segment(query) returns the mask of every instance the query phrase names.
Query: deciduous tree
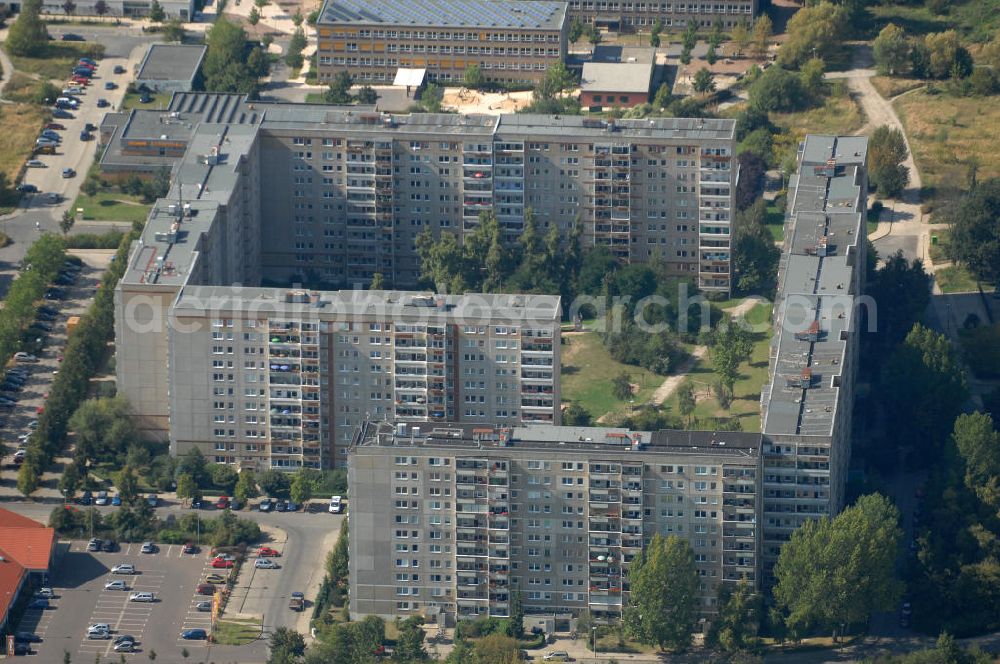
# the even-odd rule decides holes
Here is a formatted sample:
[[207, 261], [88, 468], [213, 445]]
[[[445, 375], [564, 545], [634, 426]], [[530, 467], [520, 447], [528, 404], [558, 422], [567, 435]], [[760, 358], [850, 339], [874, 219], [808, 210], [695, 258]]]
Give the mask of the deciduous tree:
[[908, 151], [904, 135], [899, 129], [883, 125], [875, 129], [869, 141], [868, 153], [869, 173], [870, 180], [876, 187], [880, 195], [887, 197], [899, 195], [905, 188], [909, 180], [909, 171], [903, 164], [908, 155]]
[[718, 614], [712, 621], [705, 640], [707, 646], [720, 648], [728, 652], [742, 652], [755, 650], [758, 646], [758, 633], [763, 614], [763, 598], [746, 579], [741, 579], [735, 587], [728, 583], [720, 583], [717, 602]]
[[947, 249], [950, 258], [968, 268], [977, 279], [995, 283], [1000, 282], [1000, 228], [996, 221], [1000, 216], [1000, 179], [992, 178], [981, 182], [963, 196], [950, 216], [952, 221], [951, 240]]
[[715, 86], [714, 76], [708, 68], [703, 67], [697, 71], [693, 79], [692, 87], [696, 92], [704, 94], [715, 90]]
[[778, 59], [781, 64], [795, 68], [800, 66], [810, 58], [816, 56], [829, 60], [834, 54], [834, 50], [840, 47], [847, 24], [847, 13], [843, 5], [835, 5], [825, 0], [821, 0], [818, 4], [804, 7], [797, 11], [787, 23], [787, 38], [780, 48]]
[[880, 74], [893, 76], [902, 73], [909, 62], [910, 50], [910, 43], [903, 29], [893, 23], [889, 23], [880, 32], [872, 44], [875, 62]]
[[698, 577], [692, 548], [688, 540], [671, 535], [666, 538], [657, 533], [632, 563], [629, 570], [630, 598], [622, 620], [629, 634], [640, 642], [656, 646], [661, 649], [684, 650], [692, 643], [692, 633], [698, 610]]
[[166, 17], [165, 12], [161, 4], [156, 0], [152, 0], [149, 10], [149, 17], [152, 22], [160, 23], [164, 21]]
[[770, 18], [766, 13], [762, 13], [754, 23], [752, 35], [752, 44], [755, 57], [762, 58], [767, 55], [769, 42], [773, 31], [773, 24]]
[[10, 28], [5, 44], [6, 48], [11, 55], [30, 57], [42, 56], [48, 46], [49, 35], [45, 24], [40, 17], [41, 5], [41, 0], [25, 0], [21, 5], [21, 10], [17, 19]]
[[240, 472], [234, 492], [234, 497], [241, 502], [245, 502], [253, 498], [257, 497], [258, 493], [255, 474], [252, 469], [245, 469]]

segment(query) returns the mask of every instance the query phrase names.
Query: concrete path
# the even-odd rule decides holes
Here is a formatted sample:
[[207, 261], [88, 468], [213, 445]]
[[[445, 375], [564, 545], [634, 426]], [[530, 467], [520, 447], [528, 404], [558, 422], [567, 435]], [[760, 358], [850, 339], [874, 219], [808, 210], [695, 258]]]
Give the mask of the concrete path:
[[706, 356], [708, 349], [706, 346], [696, 346], [692, 351], [691, 356], [677, 368], [677, 373], [666, 378], [653, 394], [650, 400], [652, 404], [658, 406], [663, 404], [679, 387], [698, 361]]

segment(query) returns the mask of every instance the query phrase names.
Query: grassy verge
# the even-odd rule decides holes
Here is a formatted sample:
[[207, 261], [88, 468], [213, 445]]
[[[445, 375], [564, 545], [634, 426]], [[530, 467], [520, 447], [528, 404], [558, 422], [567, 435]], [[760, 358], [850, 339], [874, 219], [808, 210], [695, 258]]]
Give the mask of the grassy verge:
[[791, 113], [771, 113], [771, 119], [776, 125], [804, 135], [807, 127], [809, 133], [840, 135], [849, 135], [858, 130], [866, 121], [856, 101], [846, 94], [828, 96], [822, 106]]
[[20, 103], [33, 103], [38, 96], [39, 92], [43, 85], [44, 81], [33, 78], [21, 72], [14, 72], [11, 76], [4, 93], [5, 98]]
[[[941, 269], [936, 270], [934, 275], [938, 285], [942, 292], [947, 293], [973, 292], [977, 290], [978, 286], [978, 282], [974, 277], [965, 267], [961, 266], [952, 265]], [[984, 291], [992, 291], [994, 287], [983, 284], [982, 286]]]
[[40, 57], [34, 57], [10, 56], [15, 69], [28, 74], [35, 74], [44, 79], [67, 81], [71, 75], [73, 67], [81, 56], [98, 57], [103, 55], [104, 45], [93, 43], [53, 42], [48, 45], [45, 53]]
[[766, 206], [765, 224], [768, 230], [776, 242], [783, 242], [784, 238], [784, 224], [785, 216], [773, 203]]
[[866, 221], [867, 223], [867, 234], [870, 235], [876, 231], [878, 226], [879, 220], [881, 215], [880, 211], [876, 211], [868, 209]]
[[977, 177], [980, 181], [1000, 175], [1000, 152], [995, 147], [1000, 141], [1000, 105], [974, 97], [955, 97], [945, 94], [932, 94], [925, 91], [919, 91], [895, 101], [894, 105], [905, 127], [927, 196], [932, 202], [952, 198], [967, 188], [967, 180], [971, 166], [975, 163]]
[[218, 622], [212, 634], [215, 643], [223, 645], [233, 645], [237, 646], [246, 645], [256, 640], [261, 635], [261, 620], [253, 618], [254, 619], [237, 619], [223, 620]]
[[121, 109], [124, 112], [134, 108], [155, 109], [165, 109], [169, 104], [173, 93], [155, 93], [149, 95], [150, 101], [144, 104], [141, 101], [141, 97], [140, 93], [134, 92], [127, 92], [123, 99]]
[[83, 219], [114, 222], [145, 222], [152, 206], [141, 202], [141, 197], [112, 191], [98, 191], [95, 195], [89, 196], [83, 192], [79, 194], [71, 209], [75, 210], [83, 208]]
[[[734, 387], [734, 399], [728, 411], [722, 408], [711, 391], [711, 386], [717, 379], [708, 356], [696, 363], [685, 382], [692, 383], [697, 399], [697, 404], [693, 417], [704, 422], [707, 427], [717, 418], [738, 418], [743, 431], [758, 432], [761, 427], [759, 406], [761, 392], [768, 379], [768, 364], [771, 330], [769, 325], [766, 331], [753, 333], [754, 344], [750, 359], [740, 365], [738, 380]], [[770, 319], [770, 304], [758, 304], [746, 313], [746, 321], [756, 326]], [[664, 404], [670, 412], [680, 413], [676, 391]]]
[[[46, 110], [31, 104], [5, 104], [0, 107], [0, 171], [6, 174], [9, 183], [16, 183], [23, 165], [33, 151], [34, 143], [40, 129], [49, 116]], [[7, 204], [7, 201], [0, 201], [0, 204]]]
[[887, 76], [875, 76], [870, 79], [872, 84], [882, 97], [889, 99], [903, 93], [920, 87], [926, 84], [926, 81], [919, 79], [900, 78]]
[[576, 402], [586, 410], [596, 419], [609, 412], [627, 409], [629, 404], [618, 399], [612, 393], [612, 379], [624, 371], [631, 376], [631, 382], [641, 386], [634, 398], [636, 405], [649, 400], [655, 390], [665, 378], [643, 368], [620, 363], [613, 359], [602, 343], [599, 334], [594, 332], [563, 336], [564, 344], [562, 351], [562, 397], [564, 402]]
[[[947, 253], [947, 248], [950, 241], [950, 230], [944, 229], [932, 233], [932, 240], [929, 246], [929, 255], [932, 263], [937, 263], [949, 260]], [[938, 240], [936, 244], [933, 241], [933, 236], [937, 236]]]

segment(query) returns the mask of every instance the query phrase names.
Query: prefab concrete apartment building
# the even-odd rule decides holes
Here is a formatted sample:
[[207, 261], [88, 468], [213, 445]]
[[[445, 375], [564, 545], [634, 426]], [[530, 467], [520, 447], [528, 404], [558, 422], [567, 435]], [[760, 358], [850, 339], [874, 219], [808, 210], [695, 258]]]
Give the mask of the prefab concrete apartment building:
[[[153, 0], [105, 0], [104, 17], [141, 18], [149, 15]], [[192, 21], [197, 10], [195, 0], [159, 0], [167, 19], [175, 19], [185, 22]], [[81, 0], [74, 3], [73, 16], [100, 16], [97, 10], [98, 0]], [[65, 0], [43, 0], [42, 12], [48, 14], [66, 16]]]
[[750, 23], [757, 18], [759, 11], [759, 0], [698, 1], [618, 0], [569, 0], [569, 16], [571, 20], [578, 18], [583, 21], [616, 32], [648, 32], [659, 20], [666, 29], [682, 30], [692, 23], [700, 29], [709, 29], [718, 21], [727, 30], [744, 23]]
[[398, 68], [426, 68], [429, 80], [443, 82], [460, 81], [468, 65], [479, 65], [487, 81], [508, 84], [531, 84], [543, 79], [546, 68], [565, 59], [567, 47], [566, 3], [546, 0], [409, 0], [405, 2], [390, 0], [324, 0], [317, 23], [319, 79], [328, 82], [339, 72], [346, 71], [359, 83], [391, 83]]
[[757, 583], [761, 434], [669, 431], [640, 432], [616, 428], [538, 427], [495, 428], [472, 425], [432, 426], [383, 422], [360, 426], [350, 454], [350, 612], [353, 620], [372, 614], [390, 618], [421, 614], [451, 625], [455, 619], [510, 615], [512, 593], [519, 590], [525, 612], [569, 619], [588, 609], [597, 619], [619, 619], [629, 599], [628, 566], [654, 534], [676, 535], [690, 540], [700, 580], [699, 601], [704, 616], [713, 614], [720, 584]]

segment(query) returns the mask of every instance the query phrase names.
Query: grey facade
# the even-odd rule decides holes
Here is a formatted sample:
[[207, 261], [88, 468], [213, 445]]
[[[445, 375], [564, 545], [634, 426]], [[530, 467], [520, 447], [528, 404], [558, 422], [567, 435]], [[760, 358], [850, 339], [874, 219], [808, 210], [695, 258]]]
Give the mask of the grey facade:
[[800, 148], [799, 168], [790, 185], [784, 249], [779, 270], [779, 287], [775, 305], [775, 328], [769, 368], [770, 381], [762, 393], [762, 416], [764, 440], [763, 521], [765, 579], [769, 577], [782, 545], [804, 521], [837, 514], [844, 506], [852, 424], [852, 411], [858, 359], [860, 312], [866, 266], [867, 171], [865, 167], [867, 138], [808, 135]]
[[747, 580], [757, 584], [759, 541], [760, 434], [667, 431], [641, 432], [605, 428], [527, 427], [508, 429], [467, 426], [432, 428], [383, 423], [360, 426], [350, 457], [350, 612], [353, 620], [372, 614], [390, 618], [420, 614], [450, 623], [457, 618], [509, 615], [511, 591], [519, 589], [526, 613], [572, 617], [587, 609], [598, 618], [619, 618], [628, 600], [628, 565], [655, 533], [685, 537], [692, 543], [700, 581], [702, 614], [712, 616], [719, 585]]
[[759, 0], [743, 0], [720, 2], [645, 2], [629, 0], [569, 0], [569, 16], [615, 31], [630, 32], [647, 32], [659, 20], [666, 29], [683, 30], [692, 22], [700, 29], [711, 28], [718, 20], [727, 30], [741, 23], [749, 23], [757, 18], [759, 10]]
[[[152, 0], [105, 0], [107, 10], [104, 17], [141, 18], [149, 15]], [[194, 0], [159, 0], [167, 19], [177, 19], [183, 22], [192, 21], [196, 10]], [[73, 16], [99, 16], [97, 9], [97, 0], [82, 0], [74, 4]], [[57, 0], [43, 0], [42, 13], [62, 16], [66, 16], [65, 3]]]
[[[732, 197], [738, 173], [733, 158], [734, 121], [693, 119], [618, 120], [518, 114], [497, 117], [444, 114], [390, 115], [328, 106], [251, 102], [237, 95], [176, 94], [167, 110], [108, 115], [101, 134], [106, 143], [101, 166], [107, 170], [155, 170], [166, 165], [178, 169], [175, 177], [188, 184], [183, 165], [197, 157], [196, 145], [229, 130], [252, 133], [253, 167], [264, 187], [246, 192], [260, 205], [262, 278], [269, 282], [310, 281], [339, 286], [367, 283], [378, 272], [395, 288], [416, 285], [420, 271], [414, 240], [424, 231], [462, 236], [476, 228], [481, 212], [494, 212], [509, 239], [519, 237], [529, 207], [542, 234], [554, 225], [567, 237], [578, 223], [585, 245], [605, 245], [623, 262], [656, 262], [673, 274], [695, 279], [703, 291], [730, 291]], [[219, 148], [233, 159], [240, 155], [224, 142]]]

